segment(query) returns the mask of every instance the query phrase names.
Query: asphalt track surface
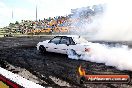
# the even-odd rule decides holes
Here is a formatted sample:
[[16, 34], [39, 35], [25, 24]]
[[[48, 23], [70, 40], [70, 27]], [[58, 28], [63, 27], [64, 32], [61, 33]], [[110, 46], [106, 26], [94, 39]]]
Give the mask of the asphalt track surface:
[[[47, 53], [44, 55], [40, 54], [36, 49], [36, 44], [41, 41], [52, 38], [52, 37], [13, 37], [11, 38], [1, 38], [0, 41], [0, 66], [6, 69], [8, 68], [7, 65], [9, 63], [17, 67], [25, 68], [40, 79], [44, 81], [45, 82], [40, 82], [39, 84], [43, 86], [60, 87], [85, 87], [90, 88], [88, 87], [97, 88], [128, 88], [132, 87], [132, 83], [131, 82], [127, 84], [91, 84], [79, 84], [77, 78], [78, 72], [78, 68], [81, 64], [84, 67], [88, 74], [129, 74], [131, 78], [132, 72], [130, 71], [122, 71], [118, 70], [114, 67], [110, 66], [106, 66], [105, 64], [101, 63], [96, 63], [87, 61], [70, 59], [65, 55], [53, 53]], [[111, 45], [118, 44], [116, 43], [128, 44], [131, 48], [131, 42], [109, 42], [95, 41], [93, 42], [105, 43]], [[13, 73], [17, 73], [19, 72], [15, 71], [12, 70]]]

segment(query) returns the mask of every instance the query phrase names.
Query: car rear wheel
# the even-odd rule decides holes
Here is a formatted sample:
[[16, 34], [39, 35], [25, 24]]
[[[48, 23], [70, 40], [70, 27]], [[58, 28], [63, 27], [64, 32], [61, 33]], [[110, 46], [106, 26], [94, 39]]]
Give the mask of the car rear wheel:
[[42, 45], [40, 45], [39, 48], [40, 53], [42, 54], [46, 53], [46, 48]]
[[67, 51], [68, 58], [73, 59], [79, 59], [79, 57], [75, 50], [71, 49]]

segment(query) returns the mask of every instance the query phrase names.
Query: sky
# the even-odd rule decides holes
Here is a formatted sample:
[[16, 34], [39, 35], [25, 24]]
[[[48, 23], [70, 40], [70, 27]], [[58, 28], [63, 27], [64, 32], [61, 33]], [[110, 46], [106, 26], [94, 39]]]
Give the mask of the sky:
[[[21, 22], [21, 20], [35, 20], [36, 18], [36, 14], [35, 16], [36, 11], [36, 7], [37, 5], [38, 19], [48, 18], [49, 17], [59, 16], [63, 16], [68, 15], [71, 11], [71, 9], [74, 9], [84, 7], [91, 6], [96, 4], [100, 4], [105, 2], [105, 0], [0, 0], [0, 27], [4, 27], [9, 25], [9, 23], [17, 21]], [[12, 14], [13, 12], [13, 16]]]

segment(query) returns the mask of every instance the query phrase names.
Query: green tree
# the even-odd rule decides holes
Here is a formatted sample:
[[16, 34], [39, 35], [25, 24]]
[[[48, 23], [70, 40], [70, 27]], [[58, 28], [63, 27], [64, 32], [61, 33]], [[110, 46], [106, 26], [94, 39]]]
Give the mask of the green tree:
[[9, 26], [10, 27], [14, 27], [16, 25], [14, 23], [10, 23]]
[[17, 22], [16, 20], [15, 24], [19, 24], [18, 20]]

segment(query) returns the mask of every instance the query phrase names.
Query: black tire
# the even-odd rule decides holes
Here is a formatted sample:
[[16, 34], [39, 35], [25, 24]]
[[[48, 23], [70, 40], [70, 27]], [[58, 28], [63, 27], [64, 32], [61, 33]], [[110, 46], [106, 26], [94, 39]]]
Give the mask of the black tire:
[[46, 52], [46, 48], [42, 45], [40, 45], [39, 48], [39, 50], [41, 54], [45, 54]]
[[81, 77], [80, 80], [80, 84], [84, 84], [86, 80], [85, 77]]

